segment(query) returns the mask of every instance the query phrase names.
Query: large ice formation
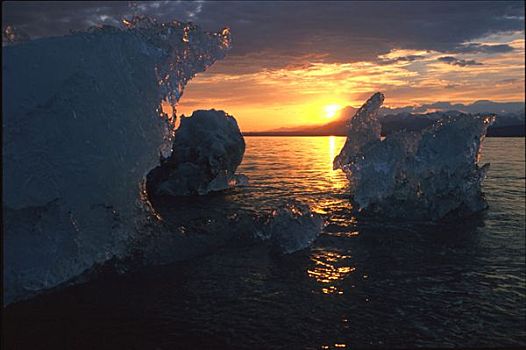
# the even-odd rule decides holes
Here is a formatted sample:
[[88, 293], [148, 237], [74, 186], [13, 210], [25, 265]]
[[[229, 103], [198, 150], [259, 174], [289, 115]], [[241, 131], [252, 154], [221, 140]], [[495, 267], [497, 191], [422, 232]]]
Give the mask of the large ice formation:
[[244, 175], [235, 175], [235, 171], [241, 162], [245, 149], [245, 143], [236, 121], [233, 117], [222, 111], [210, 110], [200, 110], [193, 112], [192, 117], [182, 117], [180, 126], [175, 133], [172, 153], [167, 159], [161, 158], [161, 165], [152, 170], [148, 176], [147, 186], [149, 195], [169, 195], [173, 196], [190, 195], [202, 195], [214, 191], [220, 191], [239, 184], [244, 184], [248, 181]]
[[4, 283], [4, 302], [9, 303], [36, 291], [58, 285], [99, 263], [125, 256], [149, 217], [145, 214], [149, 207], [141, 186], [146, 175], [157, 163], [160, 150], [165, 154], [170, 150], [174, 128], [168, 119], [158, 112], [161, 100], [166, 99], [174, 106], [182, 94], [185, 84], [197, 73], [203, 71], [216, 60], [223, 58], [230, 45], [230, 34], [227, 28], [217, 33], [208, 33], [191, 24], [176, 22], [159, 24], [142, 16], [124, 22], [127, 28], [123, 30], [106, 26], [66, 36], [14, 43], [2, 48], [3, 60], [3, 137]]
[[438, 220], [450, 217], [466, 216], [487, 208], [481, 188], [481, 184], [490, 164], [479, 167], [478, 162], [481, 144], [488, 127], [495, 119], [491, 116], [460, 114], [442, 118], [429, 127], [417, 132], [401, 131], [388, 136], [382, 140], [380, 136], [380, 125], [377, 116], [384, 97], [381, 93], [376, 93], [360, 108], [350, 122], [347, 140], [339, 155], [334, 160], [334, 168], [341, 168], [346, 174], [350, 182], [352, 202], [357, 209], [368, 214], [412, 220]]

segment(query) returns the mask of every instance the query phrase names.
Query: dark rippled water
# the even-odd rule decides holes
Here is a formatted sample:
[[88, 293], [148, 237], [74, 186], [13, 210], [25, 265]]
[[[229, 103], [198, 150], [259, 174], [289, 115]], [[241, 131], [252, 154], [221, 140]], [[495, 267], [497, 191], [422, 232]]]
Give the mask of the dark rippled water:
[[[279, 256], [263, 244], [241, 244], [238, 239], [185, 261], [123, 275], [109, 272], [88, 283], [64, 289], [9, 306], [4, 312], [4, 348], [127, 349], [330, 349], [376, 347], [447, 347], [526, 346], [525, 189], [524, 138], [489, 138], [484, 142], [483, 161], [492, 163], [484, 188], [491, 208], [483, 215], [456, 223], [440, 224], [405, 224], [385, 222], [364, 222], [350, 216], [347, 183], [342, 173], [331, 171], [332, 160], [345, 139], [336, 137], [248, 137], [244, 162], [239, 170], [249, 176], [252, 186], [202, 200], [193, 212], [196, 220], [210, 211], [209, 206], [237, 212], [266, 210], [292, 198], [307, 202], [327, 219], [328, 224], [321, 236], [311, 248], [291, 255]], [[166, 221], [177, 221], [183, 203], [165, 202], [157, 208]]]

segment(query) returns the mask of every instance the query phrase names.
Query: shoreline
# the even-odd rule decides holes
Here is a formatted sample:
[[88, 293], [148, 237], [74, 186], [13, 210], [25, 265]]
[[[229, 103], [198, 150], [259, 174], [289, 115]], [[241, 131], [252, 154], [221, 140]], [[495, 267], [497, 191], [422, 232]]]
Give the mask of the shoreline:
[[[345, 137], [348, 135], [337, 133], [312, 133], [290, 132], [242, 132], [243, 137], [323, 137], [332, 136], [341, 137]], [[495, 134], [488, 132], [487, 137], [493, 137], [516, 138], [522, 138], [526, 137], [525, 133], [519, 134]], [[382, 133], [383, 138], [388, 135]]]

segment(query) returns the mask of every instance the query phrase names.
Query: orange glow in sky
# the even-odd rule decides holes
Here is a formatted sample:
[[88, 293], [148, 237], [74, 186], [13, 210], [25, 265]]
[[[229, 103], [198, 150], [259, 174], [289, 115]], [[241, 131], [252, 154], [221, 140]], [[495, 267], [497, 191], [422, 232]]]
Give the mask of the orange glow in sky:
[[[212, 109], [223, 110], [235, 117], [242, 131], [262, 131], [301, 126], [313, 126], [327, 123], [339, 115], [338, 111], [346, 106], [359, 107], [373, 92], [380, 91], [386, 95], [385, 106], [398, 107], [443, 101], [454, 103], [472, 103], [478, 100], [490, 100], [498, 102], [509, 102], [524, 101], [525, 64], [524, 59], [524, 39], [521, 35], [512, 34], [498, 38], [500, 42], [506, 42], [514, 48], [513, 52], [496, 54], [478, 53], [456, 55], [457, 59], [474, 60], [481, 64], [468, 66], [451, 65], [437, 59], [445, 54], [433, 51], [393, 50], [388, 55], [380, 56], [378, 62], [333, 63], [305, 58], [305, 65], [294, 65], [283, 68], [257, 68], [257, 57], [227, 57], [211, 66], [206, 72], [198, 74], [187, 85], [177, 108], [177, 114], [191, 115], [192, 111], [199, 109]], [[403, 61], [396, 58], [416, 54], [420, 59], [413, 61]]]

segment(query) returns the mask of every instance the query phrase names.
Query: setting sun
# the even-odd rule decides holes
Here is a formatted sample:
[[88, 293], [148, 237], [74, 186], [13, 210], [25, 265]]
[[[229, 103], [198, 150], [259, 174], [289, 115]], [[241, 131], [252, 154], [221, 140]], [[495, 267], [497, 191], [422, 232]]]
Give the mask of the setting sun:
[[333, 104], [325, 106], [324, 111], [325, 109], [325, 117], [329, 119], [334, 117], [336, 114], [341, 108], [341, 106], [336, 104]]

